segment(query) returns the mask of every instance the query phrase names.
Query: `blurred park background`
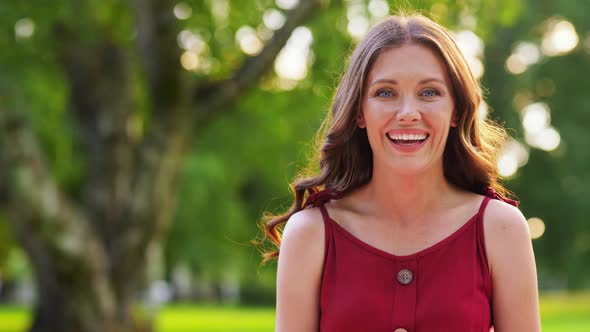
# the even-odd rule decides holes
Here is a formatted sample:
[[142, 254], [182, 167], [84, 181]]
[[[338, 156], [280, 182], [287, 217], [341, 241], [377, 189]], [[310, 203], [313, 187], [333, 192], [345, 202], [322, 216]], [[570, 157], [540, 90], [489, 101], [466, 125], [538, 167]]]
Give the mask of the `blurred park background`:
[[249, 242], [258, 235], [257, 223], [265, 209], [278, 213], [291, 205], [288, 184], [311, 151], [313, 138], [327, 110], [351, 48], [373, 24], [402, 8], [419, 10], [451, 29], [486, 92], [479, 116], [492, 118], [508, 126], [512, 138], [497, 164], [507, 186], [521, 201], [521, 210], [528, 219], [537, 261], [544, 331], [590, 331], [590, 105], [590, 1], [520, 0], [229, 0], [48, 0], [0, 1], [0, 332], [33, 331], [65, 332], [110, 331], [273, 331], [275, 264], [260, 267], [259, 253]]

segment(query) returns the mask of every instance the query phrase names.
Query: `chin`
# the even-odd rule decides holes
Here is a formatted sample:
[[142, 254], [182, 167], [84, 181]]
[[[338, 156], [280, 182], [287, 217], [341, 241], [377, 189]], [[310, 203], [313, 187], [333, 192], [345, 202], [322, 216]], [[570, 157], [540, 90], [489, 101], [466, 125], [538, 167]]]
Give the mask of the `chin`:
[[403, 163], [396, 162], [388, 166], [394, 174], [405, 176], [411, 176], [423, 174], [427, 171], [429, 167], [424, 163], [413, 162]]

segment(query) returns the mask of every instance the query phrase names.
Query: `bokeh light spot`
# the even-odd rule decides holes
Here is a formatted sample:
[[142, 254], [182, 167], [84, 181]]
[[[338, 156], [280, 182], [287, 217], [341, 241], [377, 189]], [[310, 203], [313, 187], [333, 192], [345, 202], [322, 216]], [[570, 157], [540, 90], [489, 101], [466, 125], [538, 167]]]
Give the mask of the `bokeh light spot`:
[[265, 11], [263, 15], [263, 19], [264, 25], [270, 29], [271, 30], [277, 30], [281, 28], [284, 24], [286, 19], [284, 15], [278, 10], [274, 9], [270, 9], [266, 11]]
[[500, 157], [497, 165], [500, 176], [505, 177], [509, 177], [515, 174], [518, 169], [518, 164], [516, 159], [514, 155], [508, 154], [504, 154], [500, 156]]
[[522, 113], [523, 118], [522, 120], [524, 129], [529, 133], [534, 133], [539, 132], [544, 129], [548, 127], [550, 122], [550, 111], [548, 105], [544, 103], [539, 102], [537, 103], [529, 104], [523, 108]]
[[199, 65], [199, 59], [197, 55], [191, 51], [185, 51], [181, 56], [181, 65], [187, 70], [191, 71], [197, 69]]
[[525, 134], [525, 139], [529, 145], [546, 151], [551, 151], [555, 150], [559, 146], [561, 142], [561, 138], [559, 133], [554, 127], [548, 127], [538, 132], [528, 133]]
[[517, 172], [518, 168], [524, 166], [528, 162], [529, 156], [529, 152], [527, 148], [521, 143], [513, 139], [509, 139], [502, 151], [499, 158], [498, 163], [498, 169], [500, 176], [504, 177], [508, 177], [512, 176]]
[[523, 41], [518, 43], [514, 48], [513, 52], [507, 59], [506, 63], [506, 67], [509, 72], [513, 74], [520, 74], [526, 71], [529, 66], [535, 64], [539, 62], [541, 58], [541, 54], [536, 44], [527, 41]]
[[508, 71], [513, 74], [520, 74], [526, 71], [527, 67], [527, 66], [522, 60], [519, 56], [512, 54], [507, 58], [505, 66]]
[[181, 20], [185, 20], [191, 17], [192, 13], [192, 9], [190, 5], [185, 2], [179, 2], [179, 3], [175, 5], [173, 10], [175, 17]]
[[566, 54], [573, 50], [578, 44], [579, 38], [574, 26], [571, 22], [564, 20], [560, 20], [550, 19], [549, 23], [547, 24], [548, 28], [544, 34], [541, 46], [543, 53], [549, 56], [557, 56]]
[[280, 8], [285, 10], [289, 10], [294, 8], [298, 5], [299, 1], [300, 0], [275, 0], [276, 5]]
[[256, 30], [251, 27], [247, 26], [243, 26], [237, 30], [236, 35], [236, 40], [238, 44], [243, 52], [249, 55], [255, 55], [259, 53], [263, 48], [263, 44], [256, 34]]
[[310, 48], [313, 38], [311, 31], [305, 27], [298, 27], [293, 32], [287, 43], [280, 53], [275, 61], [275, 71], [281, 80], [281, 88], [293, 89], [293, 81], [297, 81], [301, 80], [307, 76], [309, 64], [310, 64], [312, 55]]
[[528, 223], [531, 239], [537, 239], [541, 237], [544, 233], [546, 228], [544, 222], [540, 218], [534, 217], [529, 219], [528, 219], [527, 223]]
[[211, 1], [211, 11], [213, 15], [213, 16], [218, 23], [222, 24], [226, 23], [227, 19], [229, 15], [229, 1], [227, 0], [214, 0], [216, 1]]
[[470, 68], [472, 72], [476, 78], [482, 78], [484, 71], [484, 67], [482, 62], [480, 58], [483, 56], [484, 46], [482, 39], [477, 36], [473, 31], [467, 30], [462, 30], [454, 33], [455, 39], [461, 51], [465, 57]]
[[386, 17], [389, 11], [389, 6], [387, 2], [383, 0], [371, 0], [369, 3], [368, 8], [369, 12], [373, 17], [378, 18]]
[[467, 57], [478, 57], [483, 54], [484, 44], [482, 40], [473, 32], [469, 30], [463, 30], [455, 33], [455, 38], [459, 47], [463, 54]]
[[350, 19], [348, 24], [347, 29], [350, 35], [354, 38], [358, 40], [362, 39], [363, 36], [367, 33], [369, 26], [369, 22], [367, 18], [362, 16], [356, 16], [351, 19]]
[[15, 23], [15, 35], [17, 39], [23, 39], [30, 38], [34, 34], [35, 28], [35, 24], [33, 20], [29, 18], [22, 18]]

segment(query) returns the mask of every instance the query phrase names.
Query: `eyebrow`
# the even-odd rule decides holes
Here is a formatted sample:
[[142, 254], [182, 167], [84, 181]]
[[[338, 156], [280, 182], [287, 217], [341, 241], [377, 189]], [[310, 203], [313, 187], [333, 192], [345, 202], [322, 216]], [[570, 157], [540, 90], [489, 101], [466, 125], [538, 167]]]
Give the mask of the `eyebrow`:
[[[442, 84], [447, 88], [447, 84], [442, 80], [437, 78], [427, 78], [418, 82], [419, 84], [423, 84], [431, 82], [438, 82]], [[374, 85], [378, 83], [390, 83], [396, 85], [399, 83], [396, 80], [392, 79], [378, 79], [371, 82], [370, 86]]]

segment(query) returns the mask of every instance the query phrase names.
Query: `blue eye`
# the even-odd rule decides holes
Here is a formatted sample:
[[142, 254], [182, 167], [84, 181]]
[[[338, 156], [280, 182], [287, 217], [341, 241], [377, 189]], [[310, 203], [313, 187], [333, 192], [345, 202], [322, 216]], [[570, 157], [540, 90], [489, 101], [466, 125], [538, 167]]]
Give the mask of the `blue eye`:
[[391, 91], [387, 90], [378, 90], [376, 94], [377, 97], [389, 97], [393, 96], [393, 93]]
[[422, 92], [422, 96], [429, 98], [437, 96], [440, 96], [441, 94], [438, 90], [434, 89], [427, 89]]

